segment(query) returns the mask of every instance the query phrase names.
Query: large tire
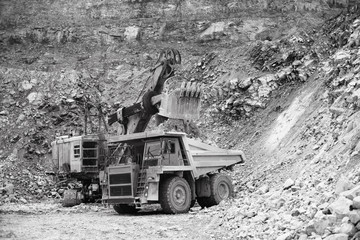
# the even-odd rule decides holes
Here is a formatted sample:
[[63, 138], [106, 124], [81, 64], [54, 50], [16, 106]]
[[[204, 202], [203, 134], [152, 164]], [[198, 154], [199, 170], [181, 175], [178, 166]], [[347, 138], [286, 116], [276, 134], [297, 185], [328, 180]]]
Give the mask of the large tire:
[[232, 184], [232, 182], [229, 176], [222, 174], [217, 173], [215, 174], [210, 176], [210, 184], [211, 194], [208, 200], [208, 207], [212, 206], [217, 205], [223, 200], [234, 197], [234, 188]]
[[165, 213], [175, 214], [182, 213], [186, 213], [189, 211], [191, 204], [191, 189], [188, 183], [185, 179], [180, 177], [175, 176], [165, 179], [160, 188], [160, 203], [162, 208]]
[[135, 208], [135, 206], [133, 206], [125, 204], [117, 204], [113, 206], [114, 210], [119, 214], [134, 214], [139, 211]]

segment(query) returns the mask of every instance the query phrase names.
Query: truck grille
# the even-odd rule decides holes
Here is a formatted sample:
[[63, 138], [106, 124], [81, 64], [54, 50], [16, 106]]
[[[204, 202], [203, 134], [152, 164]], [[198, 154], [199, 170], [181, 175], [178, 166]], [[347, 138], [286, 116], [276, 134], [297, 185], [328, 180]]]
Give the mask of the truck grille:
[[110, 189], [110, 195], [113, 196], [131, 196], [132, 194], [132, 186], [130, 185], [126, 185], [128, 186], [111, 186]]
[[108, 168], [108, 173], [109, 198], [116, 199], [114, 198], [121, 199], [134, 197], [134, 189], [135, 189], [134, 185], [137, 182], [133, 183], [134, 179], [134, 173], [138, 171], [135, 170], [136, 165], [119, 165], [117, 166], [112, 166]]
[[129, 173], [125, 173], [123, 174], [116, 174], [110, 175], [110, 184], [131, 184], [131, 174]]

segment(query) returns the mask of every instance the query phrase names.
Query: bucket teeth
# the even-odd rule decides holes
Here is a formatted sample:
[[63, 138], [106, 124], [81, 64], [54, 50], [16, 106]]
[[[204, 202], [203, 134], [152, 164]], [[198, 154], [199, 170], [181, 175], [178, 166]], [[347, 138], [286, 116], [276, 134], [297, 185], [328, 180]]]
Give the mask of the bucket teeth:
[[186, 92], [185, 96], [188, 97], [190, 97], [191, 93], [191, 82], [188, 82], [186, 85]]
[[201, 92], [202, 92], [202, 88], [201, 84], [197, 84], [196, 92], [196, 96], [194, 97], [199, 98], [200, 98]]
[[191, 97], [195, 97], [196, 96], [197, 84], [195, 81], [194, 83], [192, 83], [191, 87], [191, 91], [190, 95]]
[[185, 97], [186, 93], [186, 82], [182, 82], [180, 89], [180, 97]]

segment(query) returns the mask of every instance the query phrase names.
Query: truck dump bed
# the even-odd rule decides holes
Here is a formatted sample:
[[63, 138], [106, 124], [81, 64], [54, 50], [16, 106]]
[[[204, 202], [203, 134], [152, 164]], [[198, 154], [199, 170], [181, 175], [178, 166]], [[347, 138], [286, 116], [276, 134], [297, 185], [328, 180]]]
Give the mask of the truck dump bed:
[[236, 164], [243, 163], [245, 160], [244, 153], [239, 150], [227, 150], [215, 147], [192, 139], [186, 138], [192, 158], [193, 158], [194, 164], [198, 176], [211, 172], [224, 167], [228, 167], [232, 166]]

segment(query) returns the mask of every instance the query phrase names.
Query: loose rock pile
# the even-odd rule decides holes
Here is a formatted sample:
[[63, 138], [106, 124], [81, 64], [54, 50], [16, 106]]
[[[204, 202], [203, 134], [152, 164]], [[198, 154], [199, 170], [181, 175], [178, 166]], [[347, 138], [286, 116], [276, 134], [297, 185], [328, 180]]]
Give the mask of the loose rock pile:
[[[323, 81], [328, 88], [326, 92], [319, 93], [319, 107], [309, 114], [297, 134], [300, 134], [293, 143], [293, 151], [288, 147], [286, 153], [278, 164], [273, 166], [269, 165], [253, 171], [250, 181], [244, 181], [238, 172], [233, 175], [239, 187], [238, 197], [231, 202], [227, 202], [208, 210], [214, 219], [212, 223], [215, 229], [226, 228], [228, 235], [218, 235], [214, 229], [215, 236], [225, 239], [276, 239], [280, 240], [301, 239], [325, 239], [330, 240], [347, 239], [360, 239], [359, 212], [360, 181], [358, 167], [360, 144], [358, 117], [359, 118], [358, 90], [360, 86], [359, 81], [358, 61], [359, 51], [353, 40], [349, 41], [347, 39], [356, 39], [356, 28], [351, 29], [343, 47], [333, 50], [333, 55], [329, 58], [324, 58], [319, 63], [317, 71], [317, 81]], [[272, 180], [274, 173], [283, 167], [283, 174], [297, 174], [288, 172], [296, 170], [296, 164], [301, 168], [300, 173], [292, 179], [282, 179], [283, 183]], [[354, 19], [349, 24], [355, 27], [358, 21]]]
[[31, 202], [42, 200], [49, 198], [61, 198], [54, 185], [53, 177], [45, 174], [44, 168], [39, 164], [32, 164], [28, 162], [21, 163], [17, 158], [15, 151], [6, 159], [4, 164], [0, 164], [0, 205], [7, 203], [21, 203], [25, 204]]
[[241, 190], [238, 194], [237, 198], [229, 202], [223, 202], [219, 205], [205, 211], [212, 215], [214, 229], [225, 228], [229, 234], [217, 236], [216, 230], [214, 230], [214, 234], [221, 239], [272, 239], [281, 240], [300, 239], [304, 240], [309, 239], [356, 239], [360, 234], [359, 224], [360, 218], [359, 202], [360, 198], [360, 185], [354, 185], [353, 182], [359, 183], [359, 174], [351, 173], [351, 181], [345, 177], [341, 178], [336, 184], [335, 191], [332, 183], [336, 170], [331, 167], [324, 167], [323, 164], [311, 164], [309, 168], [321, 169], [330, 174], [321, 174], [313, 178], [307, 174], [305, 169], [304, 173], [295, 180], [287, 179], [281, 187], [270, 187], [270, 185], [265, 183], [259, 187], [255, 187], [250, 183], [246, 184], [247, 188]]

